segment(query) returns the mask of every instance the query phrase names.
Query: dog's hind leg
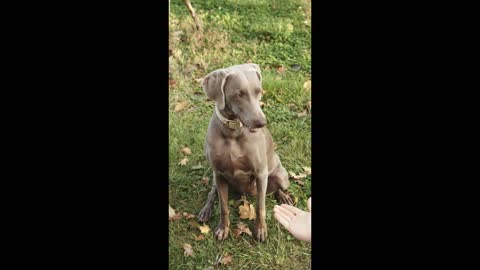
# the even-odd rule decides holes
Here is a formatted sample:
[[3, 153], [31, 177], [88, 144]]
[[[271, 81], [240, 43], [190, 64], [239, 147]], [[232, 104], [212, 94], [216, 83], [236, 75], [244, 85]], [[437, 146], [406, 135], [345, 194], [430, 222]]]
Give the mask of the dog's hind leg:
[[216, 199], [217, 194], [217, 190], [216, 185], [214, 180], [213, 184], [210, 192], [209, 192], [207, 200], [204, 207], [203, 208], [200, 212], [198, 216], [198, 220], [201, 222], [207, 222], [212, 216], [213, 215], [214, 203]]

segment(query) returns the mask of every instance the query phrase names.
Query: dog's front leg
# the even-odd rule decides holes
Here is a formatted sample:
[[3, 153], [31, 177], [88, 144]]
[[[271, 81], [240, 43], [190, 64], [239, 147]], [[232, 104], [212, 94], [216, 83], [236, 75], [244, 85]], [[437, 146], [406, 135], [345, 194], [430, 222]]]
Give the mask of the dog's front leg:
[[218, 240], [223, 240], [227, 238], [229, 233], [229, 227], [230, 223], [229, 220], [228, 197], [228, 184], [226, 180], [221, 176], [214, 172], [214, 179], [217, 188], [220, 206], [220, 210], [221, 214], [220, 221], [215, 231], [215, 235]]
[[256, 222], [256, 226], [255, 230], [257, 239], [261, 242], [265, 241], [267, 234], [267, 228], [265, 219], [266, 215], [265, 199], [268, 181], [268, 172], [266, 168], [258, 173], [256, 179], [257, 193]]

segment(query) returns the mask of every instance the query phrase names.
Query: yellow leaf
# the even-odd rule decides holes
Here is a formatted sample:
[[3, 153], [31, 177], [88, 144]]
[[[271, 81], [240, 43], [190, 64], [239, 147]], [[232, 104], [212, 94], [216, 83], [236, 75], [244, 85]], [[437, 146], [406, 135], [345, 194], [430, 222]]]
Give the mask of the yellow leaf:
[[255, 209], [253, 205], [248, 203], [249, 202], [244, 202], [244, 204], [239, 206], [239, 211], [240, 217], [241, 219], [245, 219], [254, 220], [256, 217]]
[[307, 80], [304, 84], [304, 88], [307, 90], [310, 90], [311, 88], [311, 80]]
[[193, 256], [193, 250], [191, 245], [185, 243], [183, 247], [185, 251], [184, 250], [184, 255], [187, 256]]
[[174, 111], [177, 112], [183, 110], [188, 104], [188, 102], [187, 101], [183, 101], [178, 103], [175, 105], [175, 107]]
[[189, 155], [193, 152], [190, 151], [192, 150], [187, 147], [186, 147], [181, 150], [185, 155]]
[[185, 158], [182, 159], [178, 164], [182, 166], [185, 166], [187, 164], [188, 160], [189, 159], [185, 157]]
[[201, 233], [206, 234], [207, 234], [210, 230], [209, 226], [204, 224], [204, 226], [200, 226], [197, 228], [199, 228]]

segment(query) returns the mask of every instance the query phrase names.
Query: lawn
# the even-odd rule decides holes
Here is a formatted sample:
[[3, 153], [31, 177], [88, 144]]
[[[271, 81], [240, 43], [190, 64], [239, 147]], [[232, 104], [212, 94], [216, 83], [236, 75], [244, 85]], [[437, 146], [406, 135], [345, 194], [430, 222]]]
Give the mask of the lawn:
[[[169, 204], [179, 213], [197, 214], [202, 208], [211, 187], [212, 171], [204, 155], [204, 143], [207, 127], [215, 104], [205, 96], [198, 80], [213, 70], [250, 61], [259, 65], [262, 71], [264, 95], [262, 100], [265, 104], [263, 109], [268, 121], [268, 127], [277, 146], [276, 150], [286, 170], [297, 174], [304, 173], [303, 167], [310, 167], [311, 152], [310, 81], [311, 69], [310, 58], [311, 54], [310, 1], [300, 0], [193, 0], [192, 4], [202, 24], [202, 31], [196, 31], [194, 22], [182, 0], [171, 0], [169, 24], [169, 47], [170, 51], [169, 80]], [[254, 220], [240, 219], [235, 194], [230, 193], [229, 199], [231, 230], [229, 238], [224, 241], [215, 241], [213, 233], [219, 219], [219, 207], [216, 201], [214, 217], [205, 224], [212, 230], [204, 234], [205, 239], [197, 240], [200, 232], [196, 218], [183, 217], [169, 222], [169, 269], [311, 269], [311, 244], [295, 240], [274, 218], [272, 209], [277, 202], [272, 194], [266, 197], [268, 236], [266, 243], [259, 243], [251, 236], [245, 233], [235, 237], [233, 232], [239, 221], [245, 223], [253, 233]], [[288, 192], [295, 199], [297, 207], [306, 210], [307, 199], [311, 196], [311, 176], [307, 175], [296, 182], [292, 180]], [[184, 244], [192, 245], [193, 256], [184, 255]], [[256, 198], [247, 196], [249, 203], [256, 204]], [[179, 164], [184, 157], [188, 159], [184, 165]], [[192, 153], [181, 152], [186, 146]]]

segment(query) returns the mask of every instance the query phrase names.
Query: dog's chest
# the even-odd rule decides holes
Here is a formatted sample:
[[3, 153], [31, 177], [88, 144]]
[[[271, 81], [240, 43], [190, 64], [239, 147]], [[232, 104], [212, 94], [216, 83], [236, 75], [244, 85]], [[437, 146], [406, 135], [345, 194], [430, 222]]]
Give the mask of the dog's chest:
[[246, 178], [251, 178], [254, 174], [255, 168], [252, 161], [255, 157], [251, 153], [251, 151], [247, 151], [244, 145], [242, 145], [235, 140], [226, 140], [220, 144], [216, 145], [211, 154], [212, 164], [215, 170], [227, 178], [242, 180]]

